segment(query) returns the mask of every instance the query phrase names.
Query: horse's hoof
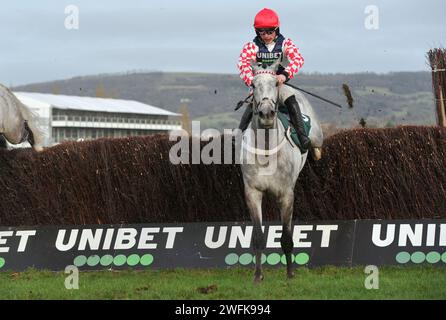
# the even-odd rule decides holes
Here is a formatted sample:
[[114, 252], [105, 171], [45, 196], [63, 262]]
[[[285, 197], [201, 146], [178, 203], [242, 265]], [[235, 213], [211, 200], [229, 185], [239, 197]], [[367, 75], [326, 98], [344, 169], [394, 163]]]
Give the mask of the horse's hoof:
[[294, 272], [288, 272], [287, 275], [287, 279], [293, 279], [295, 276]]
[[258, 276], [255, 276], [254, 281], [255, 284], [258, 284], [262, 282], [264, 278], [264, 276], [262, 275]]
[[33, 146], [34, 150], [37, 152], [42, 152], [44, 150], [42, 146], [35, 146], [37, 145]]
[[312, 153], [313, 159], [316, 161], [320, 160], [322, 156], [322, 148], [317, 148], [317, 147], [312, 149], [313, 152]]

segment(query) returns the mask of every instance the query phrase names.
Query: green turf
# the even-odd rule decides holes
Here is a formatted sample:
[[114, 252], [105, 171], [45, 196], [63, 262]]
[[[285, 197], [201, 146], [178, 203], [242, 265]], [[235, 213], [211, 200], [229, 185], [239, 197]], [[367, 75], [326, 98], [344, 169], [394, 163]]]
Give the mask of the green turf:
[[379, 272], [379, 289], [375, 290], [365, 289], [364, 282], [367, 276], [364, 272], [364, 268], [342, 268], [328, 267], [311, 269], [303, 268], [296, 270], [296, 277], [292, 280], [285, 280], [285, 269], [265, 269], [265, 280], [257, 286], [253, 282], [253, 270], [248, 268], [237, 268], [225, 270], [188, 270], [182, 269], [166, 270], [79, 272], [79, 289], [67, 290], [64, 284], [67, 273], [30, 270], [20, 273], [0, 272], [0, 299], [7, 299], [446, 299], [446, 269], [427, 266], [418, 267], [380, 267]]

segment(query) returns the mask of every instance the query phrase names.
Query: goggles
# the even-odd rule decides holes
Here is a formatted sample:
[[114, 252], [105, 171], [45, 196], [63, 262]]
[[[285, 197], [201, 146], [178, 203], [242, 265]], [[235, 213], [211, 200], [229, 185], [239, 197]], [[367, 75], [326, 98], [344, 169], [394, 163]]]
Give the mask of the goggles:
[[269, 35], [273, 34], [275, 31], [276, 33], [277, 27], [275, 28], [262, 28], [256, 29], [256, 32], [260, 35], [262, 36], [266, 34]]

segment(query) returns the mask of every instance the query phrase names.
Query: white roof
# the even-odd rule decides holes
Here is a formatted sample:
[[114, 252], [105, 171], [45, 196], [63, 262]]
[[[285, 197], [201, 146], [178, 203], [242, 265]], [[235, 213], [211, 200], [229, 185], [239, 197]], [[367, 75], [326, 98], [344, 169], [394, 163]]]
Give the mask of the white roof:
[[102, 98], [79, 96], [58, 95], [41, 93], [27, 92], [13, 92], [20, 99], [25, 99], [37, 101], [54, 107], [60, 109], [66, 109], [90, 111], [103, 112], [125, 113], [157, 115], [174, 116], [179, 116], [180, 114], [172, 112], [133, 100], [127, 100], [106, 98]]

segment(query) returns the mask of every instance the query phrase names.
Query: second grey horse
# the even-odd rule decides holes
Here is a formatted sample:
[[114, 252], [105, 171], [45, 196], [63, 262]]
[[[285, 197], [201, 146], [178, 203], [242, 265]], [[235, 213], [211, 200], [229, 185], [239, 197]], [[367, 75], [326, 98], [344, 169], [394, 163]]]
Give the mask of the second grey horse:
[[37, 116], [25, 105], [6, 87], [0, 84], [0, 141], [3, 145], [1, 147], [5, 148], [6, 146], [4, 139], [13, 144], [19, 144], [28, 140], [33, 149], [39, 152], [43, 150], [44, 134], [38, 125]]

